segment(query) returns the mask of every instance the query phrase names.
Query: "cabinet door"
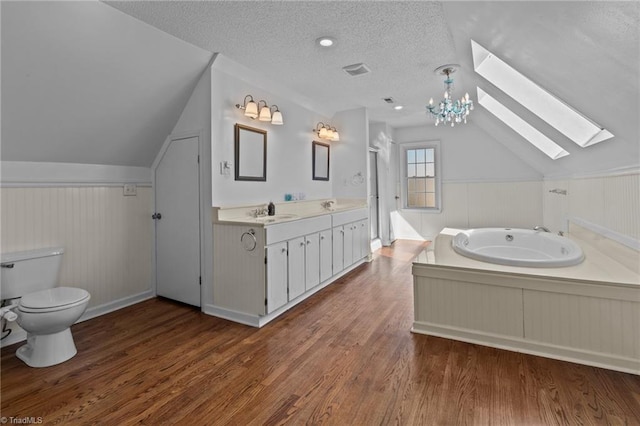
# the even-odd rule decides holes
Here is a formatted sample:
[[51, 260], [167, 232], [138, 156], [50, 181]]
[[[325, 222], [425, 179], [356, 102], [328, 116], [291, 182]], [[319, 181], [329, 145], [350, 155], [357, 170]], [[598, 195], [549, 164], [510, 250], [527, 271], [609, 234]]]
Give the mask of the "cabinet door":
[[320, 232], [320, 282], [323, 282], [329, 279], [332, 275], [332, 231], [330, 230], [327, 230]]
[[319, 233], [318, 233], [305, 236], [305, 288], [307, 291], [314, 287], [320, 283], [320, 246]]
[[350, 266], [355, 262], [354, 255], [354, 243], [353, 245], [354, 237], [354, 230], [357, 228], [353, 222], [343, 226], [344, 232], [343, 252], [344, 265], [344, 269]]
[[354, 256], [353, 258], [354, 262], [358, 261], [368, 255], [369, 251], [367, 244], [368, 240], [367, 225], [367, 220], [360, 220], [354, 224], [353, 238]]
[[361, 230], [360, 235], [361, 257], [368, 257], [371, 251], [370, 246], [371, 246], [369, 229], [368, 220], [364, 219], [359, 222], [360, 230]]
[[332, 267], [333, 275], [336, 275], [344, 270], [344, 227], [342, 226], [332, 228], [332, 260], [333, 258]]
[[305, 247], [306, 245], [304, 237], [299, 237], [288, 241], [288, 268], [289, 296], [288, 300], [291, 301], [305, 292]]
[[266, 247], [267, 265], [267, 280], [266, 284], [267, 306], [267, 313], [272, 312], [287, 303], [287, 242], [272, 245]]

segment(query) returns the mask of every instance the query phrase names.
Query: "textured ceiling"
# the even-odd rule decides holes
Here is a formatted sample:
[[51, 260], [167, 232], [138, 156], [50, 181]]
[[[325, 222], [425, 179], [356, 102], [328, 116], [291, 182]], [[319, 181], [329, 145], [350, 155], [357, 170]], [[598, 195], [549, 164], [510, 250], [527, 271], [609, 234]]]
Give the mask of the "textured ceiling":
[[[115, 2], [106, 3], [128, 14], [204, 49], [220, 53], [240, 63], [260, 70], [273, 79], [314, 100], [331, 112], [366, 106], [372, 121], [386, 121], [393, 125], [417, 124], [425, 120], [424, 110], [425, 100], [442, 91], [442, 79], [432, 73], [437, 66], [457, 60], [457, 55], [440, 2], [301, 1], [287, 2]], [[363, 62], [373, 71], [369, 74], [355, 77], [348, 76], [341, 67]], [[328, 34], [338, 40], [333, 48], [323, 49], [315, 45], [315, 39]], [[410, 107], [399, 113], [383, 101], [384, 97], [393, 97], [397, 103], [413, 107], [413, 118]]]
[[[462, 64], [462, 70], [456, 74], [454, 96], [466, 92], [475, 95], [475, 85], [487, 84], [473, 72], [469, 39], [475, 39], [526, 73], [531, 78], [569, 103], [581, 108], [581, 101], [595, 106], [594, 97], [602, 97], [600, 80], [607, 74], [618, 76], [633, 93], [638, 92], [638, 2], [521, 2], [341, 1], [284, 1], [125, 2], [107, 1], [109, 5], [188, 42], [212, 52], [219, 52], [242, 64], [260, 69], [267, 75], [334, 111], [363, 106], [368, 108], [370, 120], [386, 122], [395, 127], [423, 124], [426, 120], [424, 105], [431, 96], [437, 99], [443, 88], [442, 77], [432, 73], [436, 67], [452, 62]], [[369, 75], [349, 77], [341, 67], [360, 62], [366, 63], [373, 70]], [[325, 35], [336, 37], [337, 46], [323, 50], [314, 44], [317, 37]], [[391, 97], [406, 107], [399, 113], [381, 100], [385, 97]], [[574, 92], [590, 89], [584, 96], [575, 98]], [[591, 117], [600, 122], [597, 109]]]

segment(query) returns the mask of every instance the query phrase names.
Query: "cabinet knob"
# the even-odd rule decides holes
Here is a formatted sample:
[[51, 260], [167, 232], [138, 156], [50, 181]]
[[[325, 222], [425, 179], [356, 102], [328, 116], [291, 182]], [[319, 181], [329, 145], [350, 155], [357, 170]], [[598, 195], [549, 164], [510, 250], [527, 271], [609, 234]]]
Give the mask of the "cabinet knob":
[[304, 242], [300, 242], [300, 246], [304, 246], [306, 244]]

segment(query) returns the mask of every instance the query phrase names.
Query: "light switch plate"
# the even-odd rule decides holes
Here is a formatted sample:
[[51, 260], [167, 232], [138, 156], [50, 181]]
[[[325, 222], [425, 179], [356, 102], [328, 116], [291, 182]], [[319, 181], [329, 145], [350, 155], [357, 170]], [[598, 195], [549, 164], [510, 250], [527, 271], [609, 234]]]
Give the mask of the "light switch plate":
[[137, 186], [134, 184], [125, 184], [124, 186], [123, 195], [126, 196], [136, 196], [137, 194]]

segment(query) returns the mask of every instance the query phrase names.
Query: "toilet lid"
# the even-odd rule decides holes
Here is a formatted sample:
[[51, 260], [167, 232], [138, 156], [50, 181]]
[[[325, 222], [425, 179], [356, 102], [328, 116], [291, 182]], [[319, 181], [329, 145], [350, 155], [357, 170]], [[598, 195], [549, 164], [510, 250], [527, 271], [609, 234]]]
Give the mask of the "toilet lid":
[[22, 297], [20, 301], [20, 306], [29, 309], [49, 309], [77, 303], [87, 299], [90, 295], [86, 290], [78, 288], [64, 287], [56, 287], [56, 288], [44, 290], [28, 294]]

